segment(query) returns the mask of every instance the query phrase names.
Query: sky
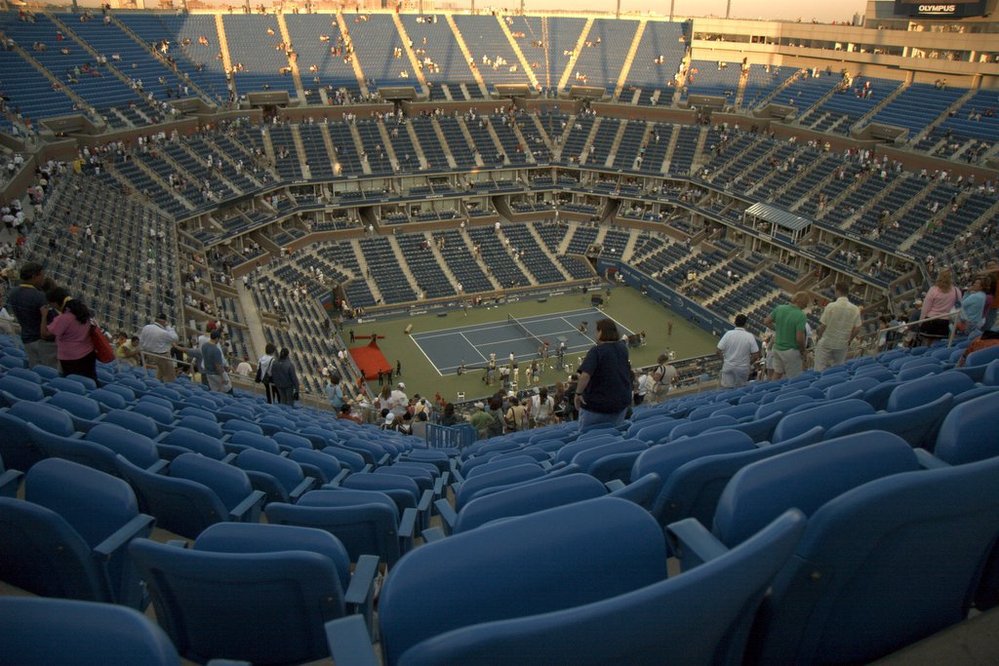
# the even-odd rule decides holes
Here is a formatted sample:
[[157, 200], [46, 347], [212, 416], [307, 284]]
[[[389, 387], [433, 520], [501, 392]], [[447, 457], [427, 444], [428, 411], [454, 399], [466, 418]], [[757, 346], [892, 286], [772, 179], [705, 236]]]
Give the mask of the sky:
[[[821, 22], [843, 21], [851, 19], [855, 12], [863, 13], [866, 7], [866, 0], [847, 0], [843, 1], [829, 0], [810, 1], [794, 0], [731, 0], [731, 18], [760, 18], [770, 20], [796, 20], [800, 18], [804, 21], [817, 20]], [[675, 0], [675, 16], [712, 16], [724, 17], [728, 0]], [[621, 0], [622, 12], [640, 12], [653, 11], [662, 15], [669, 15], [670, 0]], [[616, 0], [574, 0], [572, 6], [581, 10], [615, 11]], [[529, 10], [564, 9], [566, 5], [554, 0], [525, 0], [525, 5]]]

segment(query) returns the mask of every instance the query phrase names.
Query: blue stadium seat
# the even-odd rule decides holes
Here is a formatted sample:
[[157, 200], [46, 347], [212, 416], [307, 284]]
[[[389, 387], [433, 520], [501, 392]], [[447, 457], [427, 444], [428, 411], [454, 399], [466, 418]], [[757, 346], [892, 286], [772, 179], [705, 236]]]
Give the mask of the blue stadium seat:
[[253, 490], [249, 479], [243, 471], [233, 466], [192, 453], [184, 453], [171, 461], [168, 475], [152, 473], [134, 465], [119, 455], [119, 466], [122, 474], [135, 491], [142, 510], [155, 516], [158, 526], [181, 536], [194, 538], [209, 526], [222, 521], [254, 522], [258, 520], [265, 496], [263, 492]]
[[169, 638], [157, 624], [134, 609], [112, 604], [73, 600], [3, 596], [0, 600], [0, 632], [4, 637], [4, 658], [22, 666], [45, 666], [49, 664], [142, 664], [150, 666], [177, 666], [181, 660]]
[[396, 503], [387, 495], [376, 491], [343, 489], [307, 491], [295, 504], [275, 502], [267, 505], [266, 516], [271, 524], [294, 525], [324, 529], [338, 538], [348, 550], [352, 562], [356, 562], [363, 555], [375, 555], [390, 568], [411, 548], [417, 517], [415, 510], [408, 510], [400, 516]]
[[0, 579], [38, 595], [117, 603], [137, 608], [145, 607], [144, 595], [124, 549], [133, 538], [148, 536], [152, 529], [153, 518], [139, 513], [136, 497], [124, 481], [65, 460], [49, 459], [38, 462], [25, 476], [25, 500], [0, 497]]
[[[476, 614], [476, 624], [466, 624], [429, 638], [400, 619], [383, 621], [383, 628], [394, 643], [405, 641], [385, 662], [389, 664], [491, 663], [548, 664], [561, 660], [582, 665], [617, 663], [640, 664], [667, 663], [740, 663], [754, 612], [776, 573], [788, 559], [804, 531], [805, 522], [800, 513], [791, 510], [734, 549], [718, 553], [717, 557], [691, 572], [630, 591], [535, 615], [534, 596], [525, 610], [523, 601]], [[333, 655], [339, 663], [348, 664], [359, 639], [366, 642], [362, 622], [348, 618], [328, 623]], [[397, 594], [416, 594], [416, 590], [405, 589]]]
[[[273, 525], [250, 525], [218, 525], [204, 530], [190, 549], [143, 539], [135, 541], [129, 549], [146, 582], [159, 620], [181, 656], [200, 663], [212, 659], [242, 660], [254, 663], [299, 663], [329, 656], [322, 624], [354, 610], [364, 610], [373, 595], [373, 578], [378, 562], [369, 560], [357, 567], [358, 586], [352, 588], [346, 551], [335, 538], [319, 530]], [[360, 580], [366, 574], [367, 584]]]

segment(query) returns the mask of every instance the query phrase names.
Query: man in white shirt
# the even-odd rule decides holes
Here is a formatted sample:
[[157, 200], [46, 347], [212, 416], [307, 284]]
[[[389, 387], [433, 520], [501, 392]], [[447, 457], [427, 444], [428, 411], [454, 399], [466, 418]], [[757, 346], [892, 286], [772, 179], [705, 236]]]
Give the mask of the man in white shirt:
[[846, 359], [849, 345], [861, 330], [861, 319], [860, 308], [848, 301], [849, 284], [845, 282], [838, 282], [835, 287], [836, 299], [826, 306], [820, 318], [820, 325], [816, 333], [816, 340], [814, 369], [821, 372], [827, 368], [842, 364]]
[[717, 354], [723, 358], [723, 364], [720, 376], [720, 385], [725, 388], [731, 388], [745, 385], [748, 379], [752, 365], [759, 359], [759, 347], [755, 337], [744, 328], [747, 321], [746, 315], [738, 314], [735, 320], [735, 328], [725, 333], [717, 345]]
[[245, 379], [250, 377], [253, 372], [253, 368], [249, 361], [248, 357], [244, 356], [240, 363], [236, 366], [236, 374]]
[[388, 402], [388, 407], [396, 416], [400, 416], [407, 410], [409, 402], [408, 396], [404, 391], [406, 387], [403, 382], [399, 382], [394, 390], [390, 394]]
[[140, 349], [144, 352], [157, 355], [152, 358], [157, 369], [158, 377], [163, 382], [173, 381], [176, 377], [176, 368], [173, 360], [170, 356], [171, 350], [180, 337], [172, 326], [168, 326], [166, 314], [160, 312], [154, 322], [146, 325], [141, 329], [139, 337]]

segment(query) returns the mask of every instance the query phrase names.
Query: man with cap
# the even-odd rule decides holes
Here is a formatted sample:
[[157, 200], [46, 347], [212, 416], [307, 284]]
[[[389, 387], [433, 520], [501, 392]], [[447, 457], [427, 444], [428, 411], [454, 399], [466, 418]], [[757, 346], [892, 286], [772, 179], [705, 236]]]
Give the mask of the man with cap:
[[47, 299], [41, 288], [45, 281], [44, 266], [35, 262], [28, 262], [23, 265], [20, 271], [20, 284], [9, 293], [5, 307], [17, 320], [20, 326], [20, 334], [30, 367], [41, 365], [59, 368], [54, 337], [47, 339], [41, 338], [41, 310], [47, 303]]
[[474, 404], [475, 410], [468, 420], [476, 430], [479, 439], [485, 439], [488, 435], [489, 426], [493, 421], [493, 417], [485, 411], [485, 405], [482, 401]]
[[388, 404], [391, 411], [397, 416], [401, 416], [408, 409], [409, 401], [408, 397], [405, 391], [405, 383], [399, 382], [394, 390], [390, 394]]
[[159, 312], [153, 323], [148, 324], [140, 330], [140, 349], [144, 352], [156, 355], [152, 357], [157, 370], [158, 378], [164, 382], [176, 380], [176, 369], [170, 353], [175, 343], [179, 340], [179, 336], [172, 326], [168, 326], [166, 313]]

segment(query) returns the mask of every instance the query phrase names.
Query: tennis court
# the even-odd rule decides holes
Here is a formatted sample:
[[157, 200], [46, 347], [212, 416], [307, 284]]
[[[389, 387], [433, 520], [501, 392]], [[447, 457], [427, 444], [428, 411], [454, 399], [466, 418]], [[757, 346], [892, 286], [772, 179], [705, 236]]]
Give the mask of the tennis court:
[[[539, 315], [516, 319], [507, 315], [507, 319], [488, 323], [458, 327], [425, 333], [414, 333], [411, 338], [430, 363], [441, 376], [456, 374], [462, 364], [468, 370], [485, 367], [493, 353], [498, 364], [507, 364], [511, 352], [519, 363], [536, 359], [544, 342], [549, 342], [549, 355], [553, 358], [560, 343], [565, 342], [565, 354], [580, 353], [595, 343], [597, 321], [608, 316], [594, 307], [576, 310]], [[630, 330], [618, 322], [618, 329], [623, 334], [632, 334]], [[580, 332], [582, 322], [587, 322], [587, 333]]]

